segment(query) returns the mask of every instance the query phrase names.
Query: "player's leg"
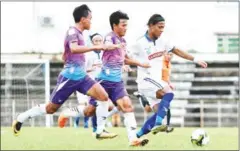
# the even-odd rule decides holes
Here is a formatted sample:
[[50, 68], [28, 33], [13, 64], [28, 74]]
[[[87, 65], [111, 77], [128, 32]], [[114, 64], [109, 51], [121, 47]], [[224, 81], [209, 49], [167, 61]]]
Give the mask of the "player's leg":
[[173, 132], [174, 128], [170, 126], [171, 114], [170, 108], [169, 107], [167, 114], [167, 128], [166, 132], [168, 133]]
[[83, 105], [79, 105], [71, 108], [67, 108], [62, 111], [58, 119], [58, 126], [61, 128], [63, 128], [66, 124], [70, 116], [71, 117], [90, 117], [94, 115], [96, 110], [96, 104], [94, 103], [89, 103], [87, 106]]
[[18, 115], [16, 120], [14, 122], [13, 120], [12, 128], [13, 126], [13, 131], [16, 136], [19, 135], [20, 130], [24, 121], [30, 118], [34, 118], [34, 117], [43, 115], [47, 114], [51, 114], [55, 113], [68, 98], [75, 90], [76, 88], [74, 87], [77, 82], [78, 84], [78, 81], [76, 81], [70, 80], [60, 75], [58, 78], [57, 85], [51, 95], [51, 102], [50, 102], [46, 104], [39, 104], [32, 108]]
[[74, 126], [75, 128], [79, 128], [80, 116], [76, 117], [74, 119]]
[[132, 102], [128, 96], [128, 94], [125, 88], [124, 87], [124, 83], [122, 82], [117, 82], [119, 83], [115, 83], [112, 88], [111, 95], [109, 93], [110, 98], [114, 104], [118, 106], [119, 110], [123, 112], [124, 122], [124, 124], [127, 130], [130, 146], [143, 146], [147, 144], [148, 143], [148, 139], [138, 139], [136, 136], [136, 131], [137, 125], [134, 113], [133, 111], [134, 111], [133, 107]]
[[84, 119], [84, 128], [88, 128], [89, 126], [88, 125], [89, 117], [85, 116]]
[[60, 114], [59, 118], [58, 119], [58, 126], [61, 128], [63, 128], [66, 124], [70, 116], [75, 118], [74, 126], [75, 124], [79, 125], [79, 121], [78, 118], [88, 116], [90, 116], [88, 112], [95, 112], [95, 107], [93, 106], [86, 106], [86, 102], [89, 100], [89, 96], [83, 94], [77, 91], [76, 93], [77, 95], [77, 99], [79, 104], [80, 105], [69, 108], [64, 109]]
[[[166, 82], [161, 80], [156, 80], [149, 78], [145, 78], [143, 82], [142, 80], [141, 86], [142, 84], [141, 88], [146, 90], [144, 91], [146, 91], [144, 95], [155, 99], [157, 100], [152, 100], [154, 101], [150, 103], [152, 107], [157, 114], [156, 118], [155, 125], [152, 129], [153, 134], [155, 134], [161, 131], [163, 131], [167, 129], [166, 125], [163, 125], [162, 122], [167, 113], [168, 109], [169, 109], [170, 103], [173, 99], [174, 93], [173, 95], [172, 91]], [[146, 86], [147, 84], [148, 86]], [[145, 88], [147, 87], [147, 89]], [[154, 97], [155, 95], [155, 98]]]
[[173, 99], [174, 95], [172, 91], [171, 90], [168, 85], [165, 85], [164, 87], [163, 85], [163, 89], [159, 89], [156, 93], [156, 95], [157, 99], [161, 99], [161, 100], [159, 104], [157, 104], [157, 108], [155, 108], [155, 113], [156, 111], [157, 115], [154, 128], [152, 130], [153, 133], [155, 134], [161, 131], [163, 131], [163, 129], [164, 125], [162, 125], [162, 121], [166, 115], [169, 108], [170, 104]]

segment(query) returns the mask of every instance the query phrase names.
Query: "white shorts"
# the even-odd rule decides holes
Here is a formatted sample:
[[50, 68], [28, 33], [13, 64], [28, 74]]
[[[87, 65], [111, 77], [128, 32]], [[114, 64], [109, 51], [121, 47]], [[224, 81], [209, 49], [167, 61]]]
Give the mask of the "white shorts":
[[89, 100], [89, 96], [83, 94], [77, 91], [76, 91], [78, 103], [82, 105], [87, 104], [88, 104]]
[[167, 85], [168, 85], [165, 81], [161, 80], [156, 80], [149, 78], [143, 78], [145, 79], [139, 82], [138, 83], [138, 91], [146, 97], [149, 103], [151, 108], [153, 108], [153, 106], [159, 103], [160, 103], [161, 99], [157, 99], [156, 96], [156, 92], [161, 89], [162, 89]]

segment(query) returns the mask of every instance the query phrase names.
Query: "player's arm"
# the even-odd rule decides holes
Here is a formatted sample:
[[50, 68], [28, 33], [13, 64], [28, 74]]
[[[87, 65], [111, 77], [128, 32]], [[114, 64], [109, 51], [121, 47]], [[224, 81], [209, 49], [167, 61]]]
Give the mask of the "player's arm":
[[101, 50], [105, 49], [105, 46], [103, 45], [86, 46], [82, 46], [78, 45], [78, 43], [74, 41], [75, 42], [71, 42], [69, 46], [70, 46], [70, 49], [72, 53], [84, 53], [89, 52], [95, 50]]
[[173, 48], [172, 53], [176, 54], [178, 56], [187, 60], [192, 61], [196, 63], [202, 67], [205, 68], [207, 67], [207, 63], [205, 61], [199, 60], [198, 59], [193, 57], [193, 56], [188, 53], [177, 48]]
[[125, 57], [124, 63], [128, 65], [132, 65], [141, 67], [146, 68], [152, 67], [147, 63], [141, 63], [138, 61], [134, 59], [129, 58], [128, 54], [127, 56], [126, 54]]

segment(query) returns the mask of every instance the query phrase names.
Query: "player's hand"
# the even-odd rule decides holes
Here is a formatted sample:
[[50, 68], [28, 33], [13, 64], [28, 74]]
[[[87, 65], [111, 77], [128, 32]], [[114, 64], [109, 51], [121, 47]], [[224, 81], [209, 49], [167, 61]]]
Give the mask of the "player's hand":
[[107, 46], [103, 44], [99, 44], [101, 45], [94, 45], [94, 50], [103, 50], [107, 49]]
[[151, 67], [149, 63], [142, 63], [141, 62], [140, 67], [146, 68], [150, 68]]
[[121, 44], [117, 44], [117, 48], [121, 49], [125, 49], [126, 45], [125, 43], [119, 43]]
[[207, 68], [207, 63], [204, 61], [198, 60], [200, 61], [195, 62], [203, 68]]
[[169, 87], [173, 90], [175, 89], [174, 85], [171, 84], [173, 83], [169, 83]]
[[125, 64], [122, 68], [122, 71], [125, 72], [132, 72], [133, 70], [130, 66], [126, 65]]

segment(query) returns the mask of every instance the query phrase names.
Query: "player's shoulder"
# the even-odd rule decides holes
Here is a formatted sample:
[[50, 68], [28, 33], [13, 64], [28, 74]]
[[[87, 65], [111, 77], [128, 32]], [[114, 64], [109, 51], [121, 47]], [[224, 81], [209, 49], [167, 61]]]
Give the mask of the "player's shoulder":
[[105, 35], [105, 39], [112, 39], [114, 36], [113, 32], [110, 32]]
[[156, 40], [156, 44], [165, 44], [169, 42], [170, 40], [170, 39], [167, 35], [163, 34]]
[[74, 27], [73, 26], [69, 27], [69, 29], [67, 31], [67, 35], [69, 36], [74, 35], [79, 33], [79, 31]]

